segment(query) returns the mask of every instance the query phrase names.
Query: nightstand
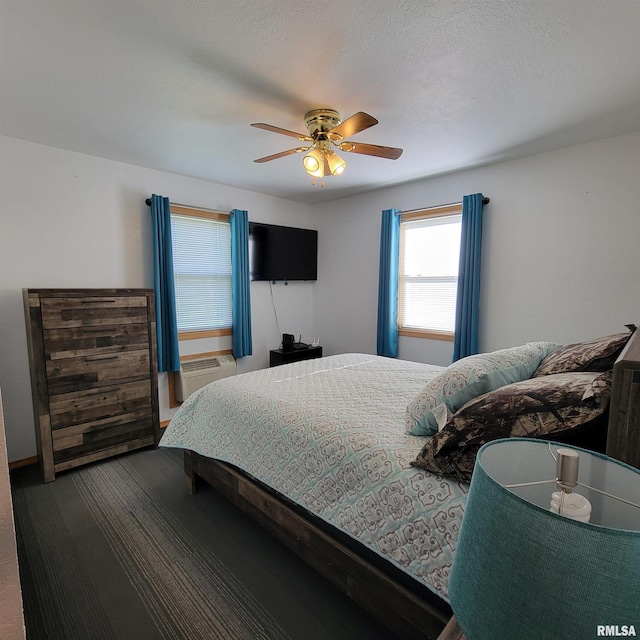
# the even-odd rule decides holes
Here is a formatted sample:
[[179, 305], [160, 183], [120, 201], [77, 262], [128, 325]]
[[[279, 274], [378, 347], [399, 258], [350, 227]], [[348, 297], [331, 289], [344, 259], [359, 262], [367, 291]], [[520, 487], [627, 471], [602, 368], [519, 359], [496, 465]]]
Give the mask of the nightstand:
[[436, 640], [466, 640], [466, 637], [458, 625], [455, 617], [452, 617], [447, 624], [441, 633]]
[[270, 350], [270, 367], [281, 365], [304, 360], [322, 357], [322, 346], [309, 346], [302, 348], [298, 348], [286, 351], [280, 349], [274, 350]]

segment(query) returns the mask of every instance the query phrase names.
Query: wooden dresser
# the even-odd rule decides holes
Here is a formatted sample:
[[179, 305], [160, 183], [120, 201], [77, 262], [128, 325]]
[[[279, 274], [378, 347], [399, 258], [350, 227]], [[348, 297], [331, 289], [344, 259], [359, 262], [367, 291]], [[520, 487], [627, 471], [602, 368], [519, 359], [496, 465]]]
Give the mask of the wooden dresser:
[[159, 437], [155, 316], [153, 291], [146, 289], [23, 289], [38, 451], [45, 482], [53, 481], [57, 472], [138, 448], [157, 444]]

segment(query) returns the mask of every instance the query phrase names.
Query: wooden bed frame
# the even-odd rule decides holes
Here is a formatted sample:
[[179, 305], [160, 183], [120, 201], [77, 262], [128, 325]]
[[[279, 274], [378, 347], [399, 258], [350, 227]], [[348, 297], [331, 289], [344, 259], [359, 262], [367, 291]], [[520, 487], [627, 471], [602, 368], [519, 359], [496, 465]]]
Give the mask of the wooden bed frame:
[[[443, 601], [431, 602], [424, 595], [385, 571], [351, 546], [347, 544], [286, 500], [232, 466], [185, 450], [184, 461], [187, 486], [190, 493], [196, 492], [198, 477], [202, 479], [244, 511], [331, 582], [400, 637], [434, 640], [440, 635], [451, 615], [450, 607]], [[612, 394], [610, 405], [606, 454], [640, 468], [640, 330], [634, 333], [614, 366]]]

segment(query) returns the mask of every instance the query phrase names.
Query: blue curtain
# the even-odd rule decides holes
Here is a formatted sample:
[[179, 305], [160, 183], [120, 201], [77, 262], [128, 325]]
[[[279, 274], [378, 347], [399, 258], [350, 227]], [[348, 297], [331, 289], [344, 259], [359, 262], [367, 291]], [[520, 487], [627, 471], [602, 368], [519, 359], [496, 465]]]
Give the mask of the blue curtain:
[[154, 194], [151, 198], [151, 208], [153, 243], [154, 280], [158, 371], [179, 371], [180, 364], [178, 343], [172, 249], [170, 209], [169, 199]]
[[247, 211], [234, 209], [231, 213], [230, 219], [231, 235], [232, 291], [232, 326], [233, 332], [232, 347], [234, 357], [239, 358], [252, 354], [251, 308], [250, 301], [249, 253], [248, 244], [249, 223]]
[[483, 201], [483, 195], [479, 193], [463, 197], [461, 240], [460, 257], [456, 306], [455, 331], [453, 361], [478, 353], [479, 313], [480, 277], [482, 233]]
[[400, 232], [400, 211], [395, 209], [382, 211], [380, 251], [378, 306], [377, 343], [377, 353], [382, 356], [397, 357], [398, 353], [398, 279]]

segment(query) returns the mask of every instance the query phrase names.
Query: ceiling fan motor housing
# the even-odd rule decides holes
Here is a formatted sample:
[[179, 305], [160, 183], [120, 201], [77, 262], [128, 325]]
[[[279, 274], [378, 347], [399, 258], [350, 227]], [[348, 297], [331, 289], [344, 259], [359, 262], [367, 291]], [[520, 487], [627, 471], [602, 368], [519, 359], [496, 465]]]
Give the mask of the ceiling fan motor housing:
[[[315, 109], [306, 113], [304, 118], [309, 134], [314, 140], [318, 138], [320, 134], [325, 134], [342, 122], [342, 118], [340, 113], [331, 109]], [[326, 139], [324, 135], [322, 138]]]

